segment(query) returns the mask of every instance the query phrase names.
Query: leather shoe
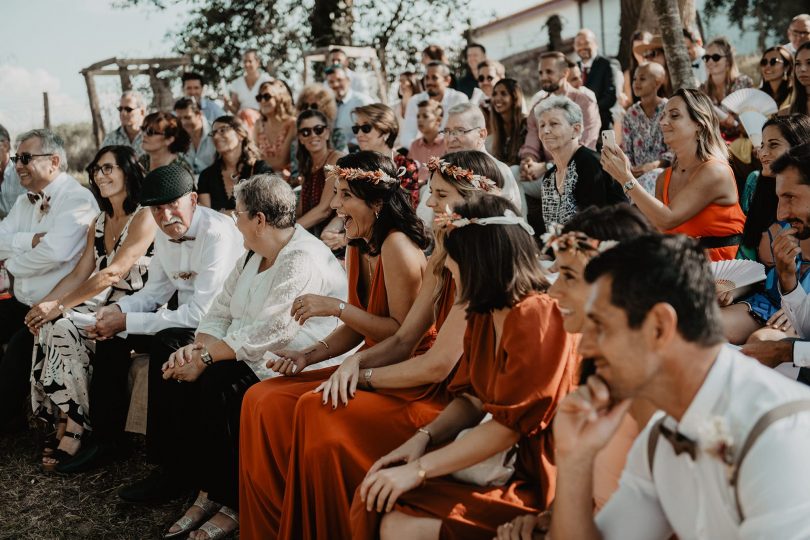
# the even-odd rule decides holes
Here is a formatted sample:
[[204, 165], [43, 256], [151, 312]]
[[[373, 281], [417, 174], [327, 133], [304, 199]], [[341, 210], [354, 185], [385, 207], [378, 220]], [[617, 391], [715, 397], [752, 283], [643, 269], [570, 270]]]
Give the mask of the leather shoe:
[[161, 504], [190, 494], [191, 488], [175, 474], [170, 473], [161, 467], [157, 467], [147, 477], [119, 489], [118, 496], [122, 501], [132, 504], [142, 504], [146, 505]]

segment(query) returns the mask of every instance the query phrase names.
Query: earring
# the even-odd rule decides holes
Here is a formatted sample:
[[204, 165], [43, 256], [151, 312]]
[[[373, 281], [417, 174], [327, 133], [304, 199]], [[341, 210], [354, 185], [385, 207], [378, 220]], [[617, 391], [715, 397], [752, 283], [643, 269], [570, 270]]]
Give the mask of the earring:
[[379, 210], [376, 210], [374, 211], [375, 219], [378, 219], [379, 217], [379, 212], [380, 214]]

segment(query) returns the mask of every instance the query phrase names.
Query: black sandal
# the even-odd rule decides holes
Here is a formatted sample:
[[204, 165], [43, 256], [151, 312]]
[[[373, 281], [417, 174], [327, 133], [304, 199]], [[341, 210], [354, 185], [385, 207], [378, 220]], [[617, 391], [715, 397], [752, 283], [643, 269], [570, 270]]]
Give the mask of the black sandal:
[[[76, 454], [71, 454], [57, 447], [49, 457], [53, 461], [49, 463], [42, 463], [42, 467], [45, 472], [54, 472], [56, 468], [59, 464], [67, 461], [73, 458]], [[65, 431], [62, 438], [67, 437], [77, 440], [81, 442], [83, 434]]]
[[59, 424], [67, 424], [67, 417], [65, 417], [56, 419], [56, 426], [54, 430], [47, 435], [43, 443], [42, 454], [43, 458], [52, 456], [61, 440], [58, 436], [59, 428]]

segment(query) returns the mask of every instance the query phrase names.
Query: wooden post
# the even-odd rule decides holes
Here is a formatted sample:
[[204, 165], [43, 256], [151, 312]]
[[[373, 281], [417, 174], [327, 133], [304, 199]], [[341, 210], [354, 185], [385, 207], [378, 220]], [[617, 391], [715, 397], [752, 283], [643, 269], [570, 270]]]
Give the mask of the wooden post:
[[43, 103], [44, 115], [43, 124], [44, 128], [49, 129], [51, 128], [48, 93], [43, 91]]
[[97, 149], [100, 148], [102, 142], [105, 134], [103, 124], [99, 107], [98, 98], [92, 72], [85, 70], [81, 72], [85, 79], [90, 105], [93, 128], [93, 133]]

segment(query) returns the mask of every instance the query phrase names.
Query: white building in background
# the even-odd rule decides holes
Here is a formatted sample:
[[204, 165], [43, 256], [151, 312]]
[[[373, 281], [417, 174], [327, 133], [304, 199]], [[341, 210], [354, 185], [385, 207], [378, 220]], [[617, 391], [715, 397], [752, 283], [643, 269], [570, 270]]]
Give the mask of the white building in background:
[[[590, 28], [596, 34], [601, 53], [612, 57], [618, 54], [620, 35], [620, 0], [545, 0], [511, 15], [505, 16], [472, 29], [471, 38], [485, 46], [489, 57], [500, 59], [506, 58], [512, 55], [544, 46], [548, 43], [548, 29], [544, 26], [551, 16], [556, 15], [562, 20], [562, 40], [572, 39], [580, 27]], [[731, 24], [725, 16], [718, 16], [708, 20], [702, 11], [706, 0], [695, 0], [705, 34], [704, 41], [709, 41], [713, 36], [724, 35], [734, 44], [738, 54], [751, 54], [757, 52], [757, 33], [752, 31], [741, 32], [737, 26]], [[783, 34], [776, 42], [781, 43], [787, 40]]]

